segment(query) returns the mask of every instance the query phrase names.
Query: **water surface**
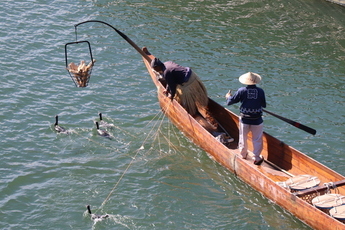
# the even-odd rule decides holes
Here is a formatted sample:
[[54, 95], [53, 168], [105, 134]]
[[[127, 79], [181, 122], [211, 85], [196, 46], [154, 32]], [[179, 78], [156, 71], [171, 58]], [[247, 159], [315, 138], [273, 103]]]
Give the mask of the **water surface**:
[[[318, 135], [312, 136], [271, 116], [265, 116], [265, 131], [340, 173], [345, 175], [344, 140], [345, 131], [344, 96], [345, 8], [322, 0], [304, 1], [224, 1], [104, 1], [69, 1], [37, 0], [33, 1], [7, 1], [0, 10], [1, 90], [0, 122], [3, 130], [1, 134], [0, 193], [0, 229], [310, 229], [305, 224], [264, 197], [209, 158], [206, 153], [183, 136], [161, 113], [156, 98], [156, 92], [139, 54], [109, 27], [94, 22], [78, 27], [78, 38], [90, 41], [96, 62], [88, 88], [76, 88], [65, 69], [64, 44], [75, 40], [74, 24], [91, 19], [106, 21], [122, 31], [140, 46], [145, 46], [163, 61], [171, 60], [194, 69], [203, 81], [211, 98], [224, 105], [224, 94], [230, 89], [236, 90], [241, 85], [236, 78], [249, 70], [263, 75], [262, 87], [266, 92], [268, 110], [315, 128]], [[105, 120], [116, 125], [110, 132], [115, 137], [111, 141], [98, 136], [93, 122], [100, 111]], [[88, 218], [85, 207], [88, 203], [96, 213], [112, 215], [108, 220], [95, 223]], [[60, 124], [72, 131], [71, 135], [55, 134], [53, 127], [55, 114], [60, 116]], [[238, 106], [230, 106], [231, 111], [238, 112]]]

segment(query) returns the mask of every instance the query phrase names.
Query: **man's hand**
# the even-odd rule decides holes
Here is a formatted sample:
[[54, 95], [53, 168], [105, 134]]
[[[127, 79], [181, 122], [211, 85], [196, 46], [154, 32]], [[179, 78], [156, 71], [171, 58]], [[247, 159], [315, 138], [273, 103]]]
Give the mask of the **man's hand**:
[[170, 98], [171, 99], [172, 99], [171, 94], [166, 90], [164, 90], [163, 93], [165, 96]]
[[231, 95], [231, 91], [230, 89], [226, 95], [225, 94], [226, 99], [227, 99], [233, 95]]

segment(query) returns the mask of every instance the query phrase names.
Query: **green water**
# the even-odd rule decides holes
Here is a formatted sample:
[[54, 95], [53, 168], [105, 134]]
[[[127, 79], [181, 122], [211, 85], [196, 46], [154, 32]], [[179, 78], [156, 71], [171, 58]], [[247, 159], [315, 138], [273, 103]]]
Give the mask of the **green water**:
[[[171, 60], [194, 69], [203, 81], [211, 98], [224, 105], [224, 94], [230, 89], [236, 90], [240, 86], [237, 77], [250, 70], [263, 76], [261, 87], [266, 91], [268, 110], [315, 128], [318, 135], [312, 136], [271, 116], [265, 116], [265, 131], [273, 135], [341, 174], [345, 174], [344, 140], [345, 38], [345, 8], [322, 0], [302, 1], [260, 1], [256, 0], [238, 1], [107, 1], [103, 0], [73, 1], [33, 0], [29, 1], [5, 1], [0, 9], [1, 93], [0, 123], [3, 130], [0, 134], [1, 145], [0, 182], [0, 229], [310, 229], [293, 216], [268, 200], [209, 158], [207, 154], [184, 137], [161, 113], [157, 101], [155, 88], [138, 53], [109, 27], [97, 23], [84, 24], [78, 28], [78, 39], [90, 40], [96, 61], [88, 88], [76, 88], [65, 69], [64, 44], [75, 40], [74, 24], [91, 19], [106, 21], [123, 32], [140, 46], [145, 46], [163, 61]], [[99, 111], [103, 113], [104, 119], [116, 126], [110, 132], [114, 138], [110, 140], [98, 136], [93, 121], [97, 119]], [[100, 222], [91, 221], [86, 212], [86, 203], [98, 214], [109, 213], [110, 219]], [[71, 131], [72, 135], [55, 134], [53, 127], [55, 114], [60, 116], [60, 124]], [[238, 106], [229, 106], [231, 110], [238, 112]]]

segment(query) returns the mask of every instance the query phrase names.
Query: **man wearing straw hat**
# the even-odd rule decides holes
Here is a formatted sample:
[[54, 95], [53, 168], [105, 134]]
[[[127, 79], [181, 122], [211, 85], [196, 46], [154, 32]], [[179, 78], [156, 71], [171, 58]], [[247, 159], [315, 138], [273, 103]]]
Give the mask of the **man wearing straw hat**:
[[252, 136], [254, 159], [254, 165], [260, 165], [265, 159], [261, 156], [261, 152], [263, 148], [263, 129], [262, 108], [266, 108], [266, 102], [264, 90], [256, 86], [256, 84], [260, 83], [262, 79], [260, 75], [256, 73], [249, 72], [244, 74], [239, 77], [239, 81], [246, 86], [238, 89], [236, 93], [232, 96], [230, 92], [226, 94], [227, 105], [231, 105], [236, 103], [241, 102], [240, 111], [241, 119], [240, 117], [239, 140], [239, 148], [242, 158], [245, 159], [248, 153], [247, 141], [248, 137], [248, 133], [251, 132]]
[[156, 72], [160, 73], [165, 80], [167, 84], [165, 94], [171, 98], [171, 100], [175, 98], [186, 110], [190, 114], [193, 116], [198, 112], [206, 118], [207, 113], [206, 109], [208, 104], [208, 98], [206, 89], [203, 84], [200, 80], [198, 76], [188, 67], [184, 67], [177, 64], [171, 61], [163, 63], [157, 58], [151, 61], [151, 66]]

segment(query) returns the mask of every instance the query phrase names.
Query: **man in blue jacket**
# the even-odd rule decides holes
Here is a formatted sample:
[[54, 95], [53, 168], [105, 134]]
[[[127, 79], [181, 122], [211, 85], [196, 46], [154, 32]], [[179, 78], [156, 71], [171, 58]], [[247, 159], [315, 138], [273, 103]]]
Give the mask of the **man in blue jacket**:
[[248, 137], [248, 133], [251, 132], [252, 136], [254, 160], [254, 165], [260, 165], [265, 159], [261, 156], [261, 152], [263, 148], [263, 129], [262, 108], [266, 108], [266, 102], [264, 90], [256, 86], [256, 84], [260, 83], [262, 78], [259, 74], [249, 72], [244, 74], [239, 77], [239, 81], [246, 86], [238, 89], [236, 93], [232, 96], [229, 91], [226, 95], [227, 105], [231, 105], [240, 102], [242, 103], [240, 107], [240, 115], [239, 140], [239, 148], [242, 158], [244, 159], [247, 157], [248, 151], [247, 141]]

